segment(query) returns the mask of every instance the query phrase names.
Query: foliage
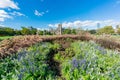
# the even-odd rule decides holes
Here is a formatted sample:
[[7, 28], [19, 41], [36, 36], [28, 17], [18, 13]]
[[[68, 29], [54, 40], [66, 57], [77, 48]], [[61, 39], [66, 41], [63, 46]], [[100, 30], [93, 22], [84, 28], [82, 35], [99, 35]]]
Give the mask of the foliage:
[[101, 47], [93, 42], [88, 42], [90, 43], [84, 42], [76, 42], [72, 44], [73, 49], [76, 54], [75, 55], [72, 59], [65, 59], [62, 64], [62, 77], [63, 77], [67, 80], [112, 80], [119, 79], [120, 77], [120, 62], [119, 64], [120, 56], [118, 53], [118, 52], [105, 49], [102, 47]]
[[24, 27], [22, 27], [21, 33], [23, 34], [21, 35], [26, 35], [30, 34], [30, 30], [28, 28]]
[[0, 27], [0, 35], [3, 36], [8, 36], [21, 35], [35, 35], [37, 31], [37, 29], [32, 27], [27, 27], [29, 28], [23, 27], [22, 26], [22, 30], [17, 30], [12, 28], [6, 27]]
[[96, 30], [92, 29], [94, 30], [88, 30], [88, 32], [92, 34], [96, 34]]
[[40, 30], [38, 32], [39, 35], [43, 35], [44, 33], [44, 31]]
[[118, 26], [117, 30], [117, 34], [120, 34], [120, 28]]
[[[120, 56], [119, 52], [106, 49], [103, 47], [102, 47], [94, 42], [93, 41], [85, 42], [78, 41], [71, 44], [71, 46], [67, 48], [63, 51], [61, 52], [59, 51], [60, 47], [60, 45], [55, 43], [53, 44], [45, 42], [42, 42], [33, 46], [32, 46], [27, 49], [23, 49], [16, 54], [13, 54], [5, 58], [0, 60], [0, 80], [63, 80], [61, 79], [70, 80], [112, 80], [119, 79], [120, 77]], [[55, 70], [60, 70], [61, 74], [60, 76], [57, 75]]]
[[56, 76], [53, 71], [49, 69], [49, 65], [47, 63], [48, 58], [47, 55], [48, 55], [50, 51], [55, 49], [55, 50], [60, 46], [56, 44], [54, 45], [53, 45], [49, 43], [41, 43], [39, 44], [38, 44], [34, 46], [32, 46], [26, 50], [24, 49], [16, 54], [6, 57], [8, 58], [2, 59], [0, 61], [0, 80], [49, 80], [47, 79], [52, 80], [54, 80]]
[[3, 36], [13, 36], [15, 33], [14, 29], [6, 27], [0, 27], [0, 35]]
[[27, 35], [25, 36], [16, 36], [10, 39], [1, 41], [0, 44], [1, 44], [0, 47], [0, 58], [3, 57], [4, 57], [11, 54], [17, 53], [20, 49], [25, 48], [40, 42], [50, 41], [57, 40], [62, 40], [69, 39], [78, 40], [87, 41], [92, 40], [92, 36], [88, 35], [63, 35], [57, 36], [59, 35], [55, 36], [42, 36], [42, 37], [38, 35]]
[[71, 29], [67, 28], [66, 30], [65, 28], [61, 31], [63, 31], [62, 34], [76, 34], [76, 29]]
[[113, 34], [114, 32], [114, 30], [112, 26], [105, 26], [105, 27], [98, 29], [97, 32], [99, 34]]

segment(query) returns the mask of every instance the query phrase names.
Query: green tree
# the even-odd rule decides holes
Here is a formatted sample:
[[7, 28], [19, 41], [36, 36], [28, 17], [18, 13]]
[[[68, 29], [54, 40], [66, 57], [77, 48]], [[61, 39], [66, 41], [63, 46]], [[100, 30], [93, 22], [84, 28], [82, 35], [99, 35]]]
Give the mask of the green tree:
[[113, 34], [114, 32], [114, 30], [112, 26], [105, 26], [105, 27], [98, 29], [97, 32], [99, 34]]
[[10, 28], [6, 28], [5, 31], [6, 31], [8, 35], [13, 36], [15, 33], [14, 29]]
[[72, 29], [71, 32], [73, 34], [77, 34], [76, 31], [76, 29]]
[[88, 32], [92, 34], [96, 34], [96, 30], [92, 29], [93, 30], [88, 30]]
[[39, 30], [38, 34], [41, 35], [43, 35], [43, 31], [41, 30]]
[[118, 32], [116, 33], [120, 35], [120, 28], [118, 27], [116, 32]]
[[15, 30], [15, 35], [21, 35], [21, 30]]
[[71, 29], [63, 29], [63, 34], [71, 34]]
[[5, 36], [13, 36], [15, 33], [14, 29], [6, 27], [1, 27], [0, 30], [0, 35]]
[[37, 33], [37, 29], [32, 27], [32, 26], [28, 28], [30, 30], [30, 34], [35, 35]]
[[23, 34], [21, 35], [30, 35], [30, 29], [26, 28], [27, 27], [22, 27], [21, 33]]

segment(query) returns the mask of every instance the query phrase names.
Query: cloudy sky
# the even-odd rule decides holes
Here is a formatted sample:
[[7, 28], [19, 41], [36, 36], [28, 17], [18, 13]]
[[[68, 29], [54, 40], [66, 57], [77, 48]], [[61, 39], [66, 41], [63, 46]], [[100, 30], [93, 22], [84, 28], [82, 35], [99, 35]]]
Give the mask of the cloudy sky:
[[115, 26], [116, 24], [120, 24], [120, 0], [0, 0], [0, 25], [2, 26], [6, 26], [11, 27], [16, 29], [20, 29], [21, 26], [32, 26], [38, 28], [57, 27], [58, 22], [63, 24], [63, 27], [80, 27], [88, 29], [97, 28], [97, 23], [100, 23], [101, 27], [107, 25], [111, 25]]

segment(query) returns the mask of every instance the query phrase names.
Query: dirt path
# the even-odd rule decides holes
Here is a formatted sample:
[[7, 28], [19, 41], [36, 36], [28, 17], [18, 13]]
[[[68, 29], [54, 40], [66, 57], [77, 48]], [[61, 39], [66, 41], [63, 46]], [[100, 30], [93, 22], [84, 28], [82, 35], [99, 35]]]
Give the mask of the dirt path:
[[47, 56], [47, 60], [48, 58], [47, 63], [48, 65], [49, 63], [49, 67], [51, 71], [53, 71], [55, 76], [59, 76], [60, 77], [61, 76], [60, 69], [60, 63], [54, 60], [54, 55], [58, 53], [57, 52], [56, 50], [51, 50], [49, 54]]

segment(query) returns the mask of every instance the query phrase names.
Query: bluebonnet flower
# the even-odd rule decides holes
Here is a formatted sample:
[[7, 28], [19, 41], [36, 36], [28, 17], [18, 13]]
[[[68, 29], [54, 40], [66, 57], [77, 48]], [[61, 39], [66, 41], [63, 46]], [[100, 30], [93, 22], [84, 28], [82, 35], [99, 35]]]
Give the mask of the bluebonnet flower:
[[21, 68], [20, 73], [24, 73], [27, 69], [26, 67], [22, 69]]
[[87, 65], [86, 64], [86, 60], [84, 59], [79, 61], [79, 66], [84, 69], [85, 69]]
[[95, 46], [95, 49], [99, 50], [101, 54], [107, 54], [107, 52], [104, 48], [99, 46]]
[[104, 50], [100, 52], [103, 54], [107, 54], [107, 52], [108, 51]]
[[78, 60], [74, 58], [72, 61], [72, 64], [74, 68], [77, 68], [79, 65], [79, 61]]
[[18, 80], [22, 80], [23, 74], [21, 72], [18, 76]]
[[86, 60], [84, 59], [80, 61], [81, 65], [86, 63]]
[[31, 66], [33, 65], [32, 61], [30, 59], [26, 60], [28, 61], [28, 65]]
[[27, 56], [25, 55], [29, 53], [25, 50], [22, 50], [22, 51], [18, 53], [18, 57], [17, 58], [19, 62], [23, 56], [24, 57]]
[[36, 69], [33, 65], [31, 69], [32, 73], [34, 73]]

